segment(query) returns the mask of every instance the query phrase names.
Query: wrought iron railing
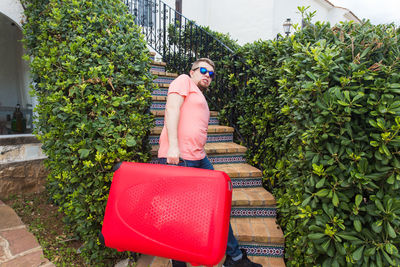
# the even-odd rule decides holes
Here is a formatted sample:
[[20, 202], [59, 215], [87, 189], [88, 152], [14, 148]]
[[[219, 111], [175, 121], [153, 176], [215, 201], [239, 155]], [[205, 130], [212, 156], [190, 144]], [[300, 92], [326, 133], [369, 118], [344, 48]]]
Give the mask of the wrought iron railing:
[[[211, 34], [160, 0], [124, 0], [130, 13], [135, 17], [135, 22], [142, 27], [142, 31], [149, 46], [161, 55], [163, 61], [168, 64], [169, 71], [180, 73], [188, 73], [192, 62], [199, 58], [204, 57], [212, 59], [216, 64], [216, 76], [209, 89], [205, 94], [211, 108], [220, 111], [236, 96], [237, 90], [246, 83], [247, 78], [243, 69], [244, 64], [233, 64], [240, 60], [233, 49], [229, 47]], [[241, 141], [246, 143], [240, 135], [236, 122], [239, 115], [234, 110], [224, 115], [231, 126], [235, 128], [236, 137]], [[235, 68], [241, 68], [240, 71]]]

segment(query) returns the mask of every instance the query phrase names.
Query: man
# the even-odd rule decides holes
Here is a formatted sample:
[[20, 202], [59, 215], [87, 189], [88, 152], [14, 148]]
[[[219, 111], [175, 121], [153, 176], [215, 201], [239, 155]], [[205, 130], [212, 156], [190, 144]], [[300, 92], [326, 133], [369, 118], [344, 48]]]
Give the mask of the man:
[[[158, 155], [160, 163], [207, 169], [214, 169], [207, 157], [204, 148], [207, 138], [207, 132], [210, 113], [206, 100], [202, 92], [208, 88], [214, 76], [214, 72], [215, 66], [213, 61], [207, 58], [201, 58], [194, 62], [190, 71], [190, 76], [184, 74], [179, 76], [171, 83], [169, 87], [165, 113], [165, 123], [160, 138], [160, 144]], [[252, 262], [248, 259], [244, 250], [240, 250], [238, 243], [233, 234], [230, 224], [226, 254], [227, 256], [223, 266], [242, 266], [261, 267], [261, 265]], [[172, 260], [173, 267], [183, 267], [187, 265], [183, 262]], [[184, 161], [180, 163], [180, 158]]]

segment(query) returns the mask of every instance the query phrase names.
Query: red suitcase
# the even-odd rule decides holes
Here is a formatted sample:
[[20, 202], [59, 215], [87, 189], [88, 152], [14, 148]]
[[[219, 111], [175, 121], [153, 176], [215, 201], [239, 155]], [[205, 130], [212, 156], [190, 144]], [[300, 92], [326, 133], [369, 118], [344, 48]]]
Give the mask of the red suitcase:
[[194, 265], [216, 265], [222, 260], [226, 249], [231, 206], [232, 186], [230, 179], [226, 173], [219, 171], [215, 171], [193, 168], [154, 164], [123, 162], [114, 175], [105, 212], [102, 230], [102, 237], [106, 246], [122, 251], [131, 251], [188, 262]]

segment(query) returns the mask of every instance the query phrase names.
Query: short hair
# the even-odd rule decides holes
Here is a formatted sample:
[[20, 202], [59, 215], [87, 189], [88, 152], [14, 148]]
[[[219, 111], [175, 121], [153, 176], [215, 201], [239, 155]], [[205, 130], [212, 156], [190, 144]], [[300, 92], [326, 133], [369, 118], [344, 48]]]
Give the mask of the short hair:
[[191, 69], [192, 70], [196, 68], [200, 62], [205, 62], [213, 67], [214, 71], [215, 69], [215, 64], [211, 59], [207, 58], [201, 58], [199, 59], [198, 59], [194, 62], [193, 63]]

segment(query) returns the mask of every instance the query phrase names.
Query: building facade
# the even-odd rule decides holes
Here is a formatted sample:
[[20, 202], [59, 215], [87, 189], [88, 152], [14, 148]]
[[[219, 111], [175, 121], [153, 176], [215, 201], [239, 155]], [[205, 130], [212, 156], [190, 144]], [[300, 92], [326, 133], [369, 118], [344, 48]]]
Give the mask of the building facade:
[[[285, 35], [282, 25], [289, 18], [292, 24], [298, 24], [301, 28], [302, 18], [297, 7], [311, 7], [307, 10], [311, 12], [316, 11], [313, 21], [325, 21], [329, 22], [333, 25], [342, 21], [351, 21], [360, 22], [356, 15], [346, 8], [338, 7], [326, 0], [204, 0], [200, 1], [196, 0], [162, 0], [177, 11], [181, 7], [184, 16], [202, 26], [208, 26], [213, 30], [224, 33], [229, 33], [233, 39], [237, 40], [241, 44], [252, 42], [260, 39], [264, 40], [276, 38], [277, 34]], [[293, 27], [291, 32], [293, 33]]]

